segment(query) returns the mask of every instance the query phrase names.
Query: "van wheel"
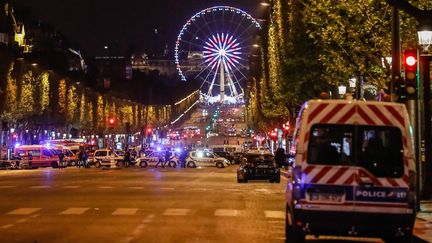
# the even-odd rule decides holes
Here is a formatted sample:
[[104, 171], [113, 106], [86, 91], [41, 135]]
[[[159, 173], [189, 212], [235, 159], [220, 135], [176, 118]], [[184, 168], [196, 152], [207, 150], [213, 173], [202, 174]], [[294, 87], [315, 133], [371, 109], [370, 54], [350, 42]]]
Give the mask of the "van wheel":
[[120, 161], [119, 160], [116, 164], [117, 167], [123, 167], [124, 165], [124, 163]]
[[71, 163], [71, 166], [76, 166], [76, 161], [71, 161], [70, 165]]
[[195, 168], [196, 166], [195, 162], [191, 161], [190, 160], [187, 164], [187, 167], [190, 168]]
[[97, 161], [95, 164], [96, 169], [97, 168], [100, 168], [102, 166], [100, 161]]
[[170, 166], [168, 167], [172, 167], [175, 168], [177, 164], [176, 163], [175, 161], [170, 161], [168, 165]]
[[58, 168], [59, 166], [58, 162], [54, 162], [54, 160], [51, 164], [51, 167], [54, 168]]
[[216, 165], [217, 168], [224, 168], [224, 166], [222, 162], [217, 162]]
[[148, 166], [147, 162], [143, 161], [141, 161], [139, 165], [140, 165], [140, 167], [144, 168]]
[[286, 233], [286, 243], [304, 243], [305, 241], [305, 234], [298, 228], [293, 224], [290, 225], [289, 222], [288, 218], [290, 218], [292, 223], [294, 221], [293, 217], [292, 212], [289, 206], [287, 204], [286, 213]]

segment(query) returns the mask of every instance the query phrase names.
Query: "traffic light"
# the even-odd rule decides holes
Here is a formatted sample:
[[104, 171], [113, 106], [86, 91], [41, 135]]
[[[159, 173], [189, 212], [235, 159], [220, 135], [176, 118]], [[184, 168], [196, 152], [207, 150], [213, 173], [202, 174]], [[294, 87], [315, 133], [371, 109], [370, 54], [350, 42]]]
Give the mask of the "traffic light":
[[403, 62], [404, 60], [405, 83], [405, 87], [406, 95], [407, 99], [417, 99], [417, 77], [418, 63], [417, 52], [414, 48], [409, 50], [405, 50], [404, 53], [404, 57]]
[[111, 118], [108, 119], [108, 124], [109, 128], [114, 128], [115, 124], [115, 119], [111, 117]]
[[405, 82], [401, 80], [396, 80], [394, 84], [394, 93], [395, 93], [397, 98], [397, 102], [401, 103], [405, 103], [406, 101], [407, 95], [406, 91], [406, 87]]

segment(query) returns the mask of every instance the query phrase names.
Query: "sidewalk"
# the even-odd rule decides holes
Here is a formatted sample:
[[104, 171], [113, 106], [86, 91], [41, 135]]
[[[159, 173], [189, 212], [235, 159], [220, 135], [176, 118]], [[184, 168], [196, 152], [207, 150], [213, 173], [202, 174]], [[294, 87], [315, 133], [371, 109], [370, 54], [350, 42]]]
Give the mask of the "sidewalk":
[[[427, 200], [429, 201], [421, 201], [420, 210], [419, 214], [418, 212], [413, 232], [415, 238], [414, 242], [418, 243], [423, 242], [432, 242], [432, 200]], [[282, 169], [281, 171], [281, 175], [286, 178], [288, 179], [288, 170]]]
[[420, 211], [417, 215], [416, 224], [415, 222], [414, 230], [414, 234], [416, 238], [422, 240], [425, 242], [432, 242], [432, 201], [422, 201], [420, 207]]

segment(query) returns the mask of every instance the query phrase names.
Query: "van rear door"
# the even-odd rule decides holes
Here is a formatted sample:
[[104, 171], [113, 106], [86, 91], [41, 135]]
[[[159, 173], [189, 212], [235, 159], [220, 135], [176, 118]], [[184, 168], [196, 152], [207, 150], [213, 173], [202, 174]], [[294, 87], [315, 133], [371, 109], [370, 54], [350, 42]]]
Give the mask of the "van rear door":
[[344, 125], [334, 124], [316, 124], [311, 127], [308, 138], [305, 138], [308, 143], [306, 162], [302, 166], [303, 197], [307, 204], [307, 207], [317, 210], [340, 212], [354, 212], [354, 189], [356, 185], [356, 181], [357, 167], [353, 166], [353, 153], [352, 139], [354, 131], [353, 127]]
[[403, 137], [400, 128], [389, 126], [358, 126], [357, 133], [357, 141], [359, 141], [357, 152], [358, 176], [358, 184], [355, 188], [355, 211], [359, 213], [359, 220], [367, 220], [367, 217], [361, 217], [361, 215], [380, 214], [391, 214], [395, 215], [400, 214], [407, 215], [410, 209], [408, 199], [409, 187], [407, 179], [409, 171], [407, 161], [404, 152], [408, 149], [403, 143]]

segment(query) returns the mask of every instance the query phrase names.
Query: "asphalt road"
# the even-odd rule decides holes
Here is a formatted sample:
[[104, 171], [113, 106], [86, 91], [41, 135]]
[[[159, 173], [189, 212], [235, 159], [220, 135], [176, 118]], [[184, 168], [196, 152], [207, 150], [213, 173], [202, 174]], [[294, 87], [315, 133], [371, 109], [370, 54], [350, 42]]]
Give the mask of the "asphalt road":
[[237, 184], [234, 167], [222, 169], [213, 168], [193, 169], [171, 168], [125, 168], [116, 170], [88, 169], [80, 168], [23, 170], [19, 171], [0, 171], [0, 242], [235, 242], [284, 242], [284, 183], [272, 184], [265, 182], [253, 182], [245, 184]]
[[[0, 171], [0, 242], [165, 242], [285, 242], [284, 231], [285, 223], [284, 188], [287, 180], [283, 177], [280, 184], [272, 184], [266, 181], [255, 181], [245, 184], [236, 183], [235, 165], [226, 169], [208, 168], [159, 168], [87, 169], [81, 168], [21, 170]], [[308, 236], [308, 242], [382, 242], [378, 239], [363, 239], [324, 237], [318, 239]]]

